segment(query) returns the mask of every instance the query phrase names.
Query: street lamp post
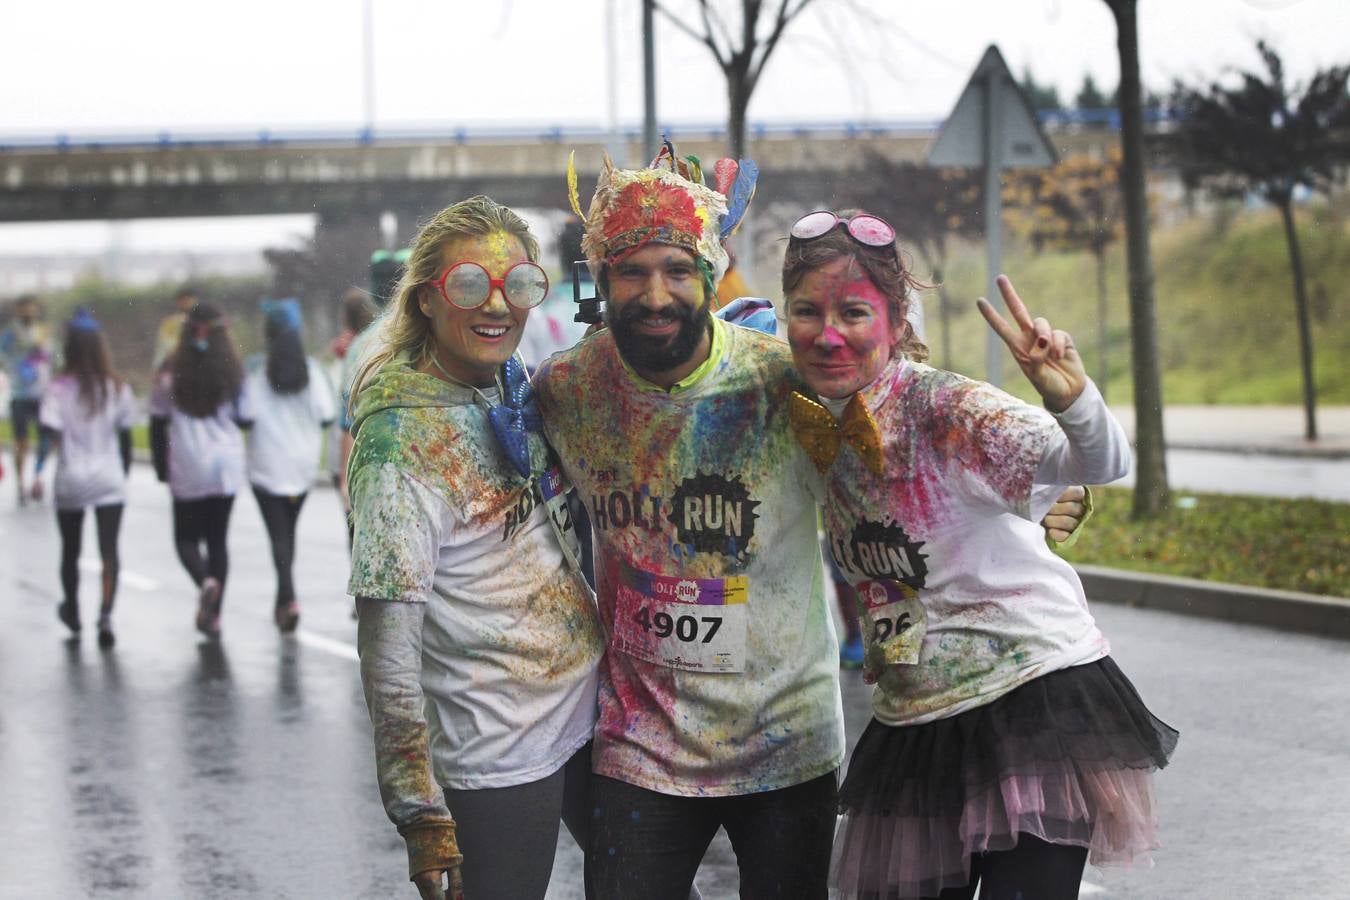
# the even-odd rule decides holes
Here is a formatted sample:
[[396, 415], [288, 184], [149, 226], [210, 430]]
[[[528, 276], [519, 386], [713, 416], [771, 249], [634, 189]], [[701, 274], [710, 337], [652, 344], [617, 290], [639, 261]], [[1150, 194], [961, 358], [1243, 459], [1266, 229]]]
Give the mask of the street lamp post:
[[644, 106], [644, 124], [643, 141], [646, 160], [653, 159], [657, 152], [658, 139], [656, 120], [655, 62], [654, 49], [654, 0], [643, 0]]
[[364, 127], [368, 136], [373, 136], [375, 116], [374, 73], [373, 0], [363, 0], [363, 105]]

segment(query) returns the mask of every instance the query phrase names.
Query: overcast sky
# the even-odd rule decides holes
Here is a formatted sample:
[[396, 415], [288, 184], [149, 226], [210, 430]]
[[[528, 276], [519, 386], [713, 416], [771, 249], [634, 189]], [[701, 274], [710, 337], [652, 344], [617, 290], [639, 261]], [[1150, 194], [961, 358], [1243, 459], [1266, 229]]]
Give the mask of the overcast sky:
[[[362, 57], [363, 0], [246, 0], [202, 5], [175, 0], [41, 0], [0, 0], [0, 136], [360, 126], [365, 116]], [[373, 0], [375, 126], [605, 125], [642, 119], [639, 0]], [[1029, 66], [1038, 81], [1054, 83], [1069, 102], [1088, 71], [1107, 90], [1118, 81], [1114, 24], [1103, 0], [818, 0], [792, 27], [766, 71], [750, 108], [752, 121], [939, 119], [950, 109], [986, 45], [997, 42], [1015, 73]], [[1345, 0], [1140, 0], [1140, 23], [1145, 85], [1162, 90], [1175, 78], [1209, 78], [1234, 65], [1253, 66], [1256, 37], [1275, 43], [1295, 79], [1350, 56], [1350, 3]], [[658, 108], [662, 122], [717, 122], [727, 114], [723, 82], [706, 49], [658, 16]], [[691, 13], [694, 0], [664, 0], [674, 10]], [[0, 240], [15, 247], [16, 229], [3, 228]]]

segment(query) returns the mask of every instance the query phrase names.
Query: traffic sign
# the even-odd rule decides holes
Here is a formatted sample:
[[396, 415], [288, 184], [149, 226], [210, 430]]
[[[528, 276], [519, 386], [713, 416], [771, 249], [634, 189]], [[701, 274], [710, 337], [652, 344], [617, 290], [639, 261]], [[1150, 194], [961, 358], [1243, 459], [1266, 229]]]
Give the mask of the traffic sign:
[[[981, 168], [985, 171], [985, 227], [987, 247], [987, 299], [996, 304], [1000, 295], [994, 282], [1001, 269], [1002, 228], [1001, 214], [1002, 174], [1003, 169], [1052, 166], [1058, 157], [1038, 122], [1031, 104], [1016, 82], [996, 45], [989, 45], [928, 154], [929, 166]], [[991, 330], [986, 339], [986, 381], [997, 386], [1001, 384], [1005, 350], [998, 336]]]
[[[1052, 166], [1057, 160], [1057, 153], [1041, 128], [1030, 102], [1012, 75], [997, 46], [991, 44], [985, 52], [928, 154], [928, 165], [940, 167], [983, 167], [986, 163], [986, 131], [996, 136], [992, 148], [1001, 169]], [[992, 111], [993, 128], [986, 128]], [[991, 92], [993, 96], [992, 107], [987, 104]]]

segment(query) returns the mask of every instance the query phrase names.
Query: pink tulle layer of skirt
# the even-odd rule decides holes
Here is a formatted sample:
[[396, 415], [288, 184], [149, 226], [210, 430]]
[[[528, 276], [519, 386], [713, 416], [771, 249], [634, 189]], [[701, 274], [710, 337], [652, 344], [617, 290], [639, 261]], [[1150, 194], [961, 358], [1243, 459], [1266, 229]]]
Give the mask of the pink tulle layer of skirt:
[[1049, 842], [1087, 847], [1093, 865], [1153, 864], [1148, 852], [1159, 847], [1151, 772], [1127, 769], [1091, 773], [1013, 776], [994, 787], [969, 798], [961, 815], [937, 819], [860, 813], [845, 815], [837, 832], [832, 863], [832, 886], [839, 888], [841, 897], [921, 898], [934, 896], [946, 888], [963, 886], [969, 881], [971, 854], [1012, 849], [1020, 832]]
[[986, 705], [946, 718], [911, 726], [889, 726], [873, 719], [856, 744], [839, 794], [843, 819], [836, 835], [831, 880], [843, 898], [922, 898], [969, 883], [972, 854], [1010, 850], [1022, 833], [1048, 842], [1088, 848], [1088, 861], [1096, 865], [1151, 863], [1148, 852], [1159, 847], [1152, 772], [1166, 765], [1177, 743], [1177, 731], [1152, 715], [1115, 662], [1108, 658], [1039, 676]]

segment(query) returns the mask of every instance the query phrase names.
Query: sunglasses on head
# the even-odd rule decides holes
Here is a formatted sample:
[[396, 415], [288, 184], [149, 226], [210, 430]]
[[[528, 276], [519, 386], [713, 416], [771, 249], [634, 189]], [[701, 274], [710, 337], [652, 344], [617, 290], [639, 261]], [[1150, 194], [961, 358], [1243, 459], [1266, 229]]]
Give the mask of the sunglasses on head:
[[809, 213], [798, 219], [789, 230], [791, 238], [804, 241], [820, 238], [840, 225], [844, 225], [850, 238], [862, 245], [873, 247], [885, 247], [893, 244], [897, 233], [889, 223], [877, 216], [862, 212], [849, 219], [844, 219], [830, 211], [821, 210]]
[[546, 297], [550, 282], [543, 269], [533, 262], [523, 261], [511, 266], [502, 278], [493, 278], [481, 264], [469, 261], [462, 261], [449, 267], [439, 279], [433, 282], [447, 302], [462, 310], [473, 310], [484, 304], [494, 289], [500, 289], [508, 303], [517, 308], [528, 309], [538, 306]]

